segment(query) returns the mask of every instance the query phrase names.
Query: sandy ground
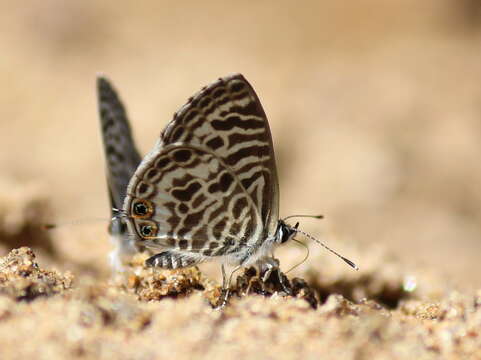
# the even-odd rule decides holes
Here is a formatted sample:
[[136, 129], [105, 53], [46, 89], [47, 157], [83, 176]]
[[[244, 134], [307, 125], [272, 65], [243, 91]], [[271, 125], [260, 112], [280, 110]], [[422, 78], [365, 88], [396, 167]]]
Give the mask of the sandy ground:
[[[480, 358], [481, 305], [479, 259], [481, 252], [481, 145], [481, 8], [476, 0], [391, 1], [363, 0], [346, 6], [337, 1], [273, 2], [227, 4], [220, 1], [180, 3], [149, 1], [134, 3], [47, 0], [22, 5], [4, 1], [0, 5], [0, 75], [2, 80], [0, 134], [0, 260], [0, 358], [119, 358], [132, 359], [220, 357], [315, 358]], [[113, 276], [106, 257], [111, 248], [106, 230], [109, 211], [95, 97], [95, 74], [103, 72], [114, 82], [128, 108], [137, 143], [146, 154], [173, 113], [195, 92], [220, 76], [239, 71], [254, 85], [269, 118], [275, 145], [281, 185], [281, 216], [297, 213], [323, 213], [323, 221], [302, 220], [301, 227], [358, 263], [362, 270], [356, 273], [315, 244], [310, 244], [310, 259], [287, 275], [296, 291], [289, 297], [274, 287], [262, 295], [256, 287], [247, 295], [241, 279], [231, 305], [222, 312], [213, 310], [210, 304], [217, 295], [218, 266], [209, 264], [177, 274], [151, 273], [141, 267], [141, 256], [123, 276]], [[277, 252], [284, 270], [303, 259], [303, 250], [288, 244]], [[52, 233], [41, 230], [44, 221], [65, 224]], [[311, 294], [318, 300], [314, 309]]]

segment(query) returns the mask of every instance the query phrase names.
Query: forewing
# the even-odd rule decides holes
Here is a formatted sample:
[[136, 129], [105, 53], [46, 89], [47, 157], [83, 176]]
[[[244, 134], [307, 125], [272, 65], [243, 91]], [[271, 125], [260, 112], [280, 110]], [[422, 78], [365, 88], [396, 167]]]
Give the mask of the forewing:
[[141, 158], [135, 146], [125, 109], [118, 96], [115, 90], [106, 78], [102, 77], [98, 77], [97, 82], [98, 104], [104, 148], [106, 158], [107, 172], [107, 178], [109, 189], [111, 206], [118, 209], [122, 206], [128, 184], [141, 160]]
[[159, 148], [170, 144], [179, 143], [187, 144], [212, 151], [238, 179], [243, 187], [250, 196], [261, 217], [264, 228], [264, 236], [271, 235], [275, 232], [278, 220], [279, 198], [278, 183], [273, 145], [268, 122], [261, 104], [253, 88], [242, 75], [236, 74], [222, 78], [203, 89], [195, 95], [175, 114], [173, 119], [162, 133]]
[[172, 144], [164, 147], [158, 153], [147, 156], [137, 170], [128, 188], [124, 209], [127, 213], [130, 231], [136, 235], [140, 243], [155, 250], [166, 250], [175, 249], [210, 256], [225, 255], [251, 244], [260, 238], [263, 228], [260, 217], [250, 195], [245, 190], [234, 174], [215, 153], [196, 146], [180, 144]]

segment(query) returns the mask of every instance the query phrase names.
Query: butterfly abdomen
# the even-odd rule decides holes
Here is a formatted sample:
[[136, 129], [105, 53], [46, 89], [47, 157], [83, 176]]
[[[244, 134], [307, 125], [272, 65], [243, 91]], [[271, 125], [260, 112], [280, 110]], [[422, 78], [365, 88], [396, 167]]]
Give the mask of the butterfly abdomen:
[[174, 251], [165, 251], [160, 253], [153, 256], [146, 260], [146, 265], [150, 267], [158, 267], [166, 269], [176, 269], [188, 267], [193, 266], [200, 262], [201, 258], [197, 256], [188, 256], [185, 254], [181, 254]]

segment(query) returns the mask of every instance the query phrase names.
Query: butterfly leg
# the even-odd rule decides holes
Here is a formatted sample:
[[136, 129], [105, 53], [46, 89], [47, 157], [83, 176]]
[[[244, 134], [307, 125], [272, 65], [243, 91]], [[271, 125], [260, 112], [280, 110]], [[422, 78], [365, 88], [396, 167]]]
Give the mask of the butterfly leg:
[[252, 277], [251, 279], [250, 277], [245, 293], [247, 295], [249, 295], [252, 287], [256, 280], [260, 278], [258, 277]]
[[224, 264], [222, 264], [221, 267], [222, 274], [223, 278], [221, 294], [217, 305], [217, 309], [221, 309], [227, 304], [230, 293], [230, 286], [234, 273], [238, 271], [241, 267], [242, 266], [238, 266], [232, 270], [228, 277], [226, 272]]
[[222, 284], [221, 293], [218, 304], [217, 305], [218, 308], [222, 308], [226, 305], [229, 294], [229, 290], [228, 279], [226, 273], [224, 264], [222, 264], [221, 267], [222, 277], [223, 279]]
[[260, 269], [262, 275], [263, 272], [262, 279], [262, 283], [266, 283], [269, 278], [274, 271], [276, 271], [278, 278], [278, 280], [284, 291], [286, 293], [291, 296], [292, 292], [289, 287], [286, 283], [283, 275], [280, 269], [279, 264], [279, 260], [273, 257], [265, 259], [261, 264]]

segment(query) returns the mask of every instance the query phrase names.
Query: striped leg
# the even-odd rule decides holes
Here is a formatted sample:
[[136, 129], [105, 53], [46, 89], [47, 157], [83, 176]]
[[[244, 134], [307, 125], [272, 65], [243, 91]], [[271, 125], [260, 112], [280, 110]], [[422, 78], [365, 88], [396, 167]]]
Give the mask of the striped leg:
[[274, 271], [277, 273], [278, 280], [283, 289], [288, 295], [293, 295], [291, 290], [284, 280], [284, 277], [280, 269], [279, 264], [279, 259], [273, 258], [267, 258], [263, 260], [263, 262], [259, 265], [262, 282], [264, 285], [268, 280]]
[[238, 271], [241, 267], [242, 266], [238, 266], [232, 270], [232, 272], [227, 277], [224, 264], [223, 265], [222, 263], [221, 268], [223, 279], [221, 293], [216, 309], [223, 309], [224, 307], [228, 302], [229, 297], [230, 293], [230, 286], [234, 273]]

